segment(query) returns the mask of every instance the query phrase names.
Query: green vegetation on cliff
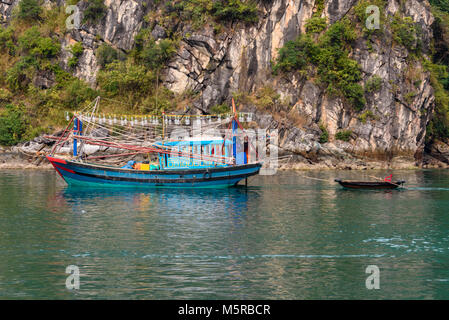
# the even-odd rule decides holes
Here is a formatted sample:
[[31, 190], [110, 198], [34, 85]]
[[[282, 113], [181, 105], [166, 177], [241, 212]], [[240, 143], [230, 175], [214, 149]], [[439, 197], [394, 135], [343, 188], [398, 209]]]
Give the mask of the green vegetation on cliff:
[[[1, 145], [11, 145], [33, 137], [44, 131], [54, 130], [54, 126], [62, 126], [65, 122], [64, 111], [81, 109], [99, 95], [106, 98], [114, 99], [114, 102], [103, 101], [103, 110], [110, 110], [116, 112], [138, 112], [153, 113], [174, 108], [179, 98], [159, 84], [159, 73], [176, 51], [177, 40], [165, 39], [156, 43], [152, 38], [149, 29], [144, 29], [137, 35], [135, 48], [127, 53], [103, 43], [95, 52], [101, 68], [97, 76], [97, 83], [94, 89], [86, 82], [71, 75], [71, 71], [78, 67], [79, 61], [84, 52], [83, 43], [77, 42], [65, 48], [61, 48], [61, 40], [65, 32], [65, 20], [58, 17], [65, 17], [63, 6], [49, 9], [40, 6], [38, 1], [21, 1], [18, 10], [7, 26], [0, 29], [0, 106], [0, 122], [3, 126], [0, 139]], [[101, 10], [104, 1], [89, 1], [88, 10], [83, 13], [90, 24], [98, 14], [94, 13]], [[62, 50], [68, 51], [70, 55], [67, 61], [67, 71], [62, 68], [61, 61]]]
[[[330, 26], [326, 25], [326, 19], [322, 18], [320, 9], [316, 7], [316, 13], [306, 23], [306, 34], [301, 34], [296, 40], [287, 42], [280, 50], [273, 67], [274, 74], [297, 72], [303, 77], [313, 80], [324, 86], [329, 94], [342, 97], [357, 111], [363, 111], [366, 102], [365, 95], [379, 92], [382, 86], [382, 79], [375, 76], [365, 81], [365, 89], [362, 85], [362, 73], [357, 62], [351, 58], [354, 42], [360, 36], [366, 39], [367, 50], [372, 50], [372, 45], [376, 39], [381, 41], [381, 37], [386, 35], [386, 30], [390, 31], [392, 43], [406, 48], [410, 55], [410, 59], [418, 59], [424, 62], [426, 69], [431, 72], [432, 85], [435, 91], [436, 103], [435, 113], [428, 129], [428, 137], [449, 139], [449, 74], [447, 70], [449, 62], [449, 0], [430, 0], [431, 4], [435, 7], [433, 12], [437, 20], [433, 26], [435, 39], [434, 52], [432, 61], [426, 61], [422, 53], [422, 31], [420, 25], [408, 17], [398, 14], [391, 16], [385, 15], [386, 0], [359, 0], [346, 17]], [[374, 12], [366, 9], [373, 5], [379, 9], [380, 17], [380, 29], [369, 30], [365, 24], [367, 20]], [[405, 101], [411, 104], [417, 92], [411, 91], [404, 94]], [[415, 87], [420, 84], [415, 79]], [[366, 122], [366, 117], [361, 118]], [[360, 26], [362, 31], [358, 32]]]
[[258, 11], [255, 1], [229, 0], [218, 0], [214, 1], [206, 0], [174, 0], [165, 2], [165, 13], [166, 17], [187, 21], [191, 21], [194, 28], [201, 28], [206, 22], [215, 20], [220, 23], [233, 22], [253, 23], [258, 21]]
[[84, 15], [83, 22], [89, 22], [93, 23], [98, 21], [102, 19], [106, 14], [106, 7], [103, 0], [87, 0], [88, 3], [86, 8], [83, 13]]
[[119, 50], [113, 48], [109, 45], [105, 43], [103, 43], [97, 48], [96, 53], [97, 64], [104, 68], [107, 65], [115, 61], [121, 61], [126, 60], [126, 55], [122, 52]]
[[135, 45], [133, 50], [126, 55], [115, 49], [105, 44], [101, 46], [97, 49], [97, 57], [102, 68], [97, 76], [97, 82], [100, 94], [105, 97], [124, 102], [131, 107], [131, 110], [135, 112], [155, 113], [164, 110], [169, 110], [174, 108], [176, 103], [174, 95], [164, 87], [159, 85], [160, 79], [160, 72], [170, 60], [177, 50], [177, 41], [169, 39], [164, 39], [157, 42], [151, 37], [151, 33], [149, 29], [143, 28], [135, 38]]
[[426, 68], [431, 74], [431, 81], [435, 96], [435, 110], [431, 121], [427, 129], [427, 140], [430, 142], [436, 139], [445, 140], [449, 139], [449, 74], [448, 70], [449, 64], [449, 0], [430, 0], [433, 7], [432, 11], [435, 18], [434, 24], [432, 25], [434, 38], [433, 41], [433, 54], [432, 61], [426, 61]]
[[151, 34], [151, 30], [147, 29], [142, 29], [139, 33], [135, 38], [135, 45], [134, 49], [131, 53], [131, 55], [137, 63], [145, 65], [148, 68], [154, 70], [159, 70], [166, 65], [166, 64], [175, 53], [177, 49], [177, 45], [176, 41], [168, 39], [163, 39], [157, 42], [152, 38]]
[[449, 0], [429, 0], [432, 6], [439, 9], [444, 12], [449, 12]]
[[10, 104], [5, 106], [5, 110], [0, 114], [0, 145], [4, 145], [9, 146], [14, 145], [22, 141], [27, 131], [27, 120], [22, 109], [19, 107]]
[[257, 14], [257, 8], [254, 2], [243, 2], [239, 0], [221, 0], [213, 2], [211, 13], [213, 16], [220, 20], [227, 21], [243, 21], [248, 23], [257, 22], [258, 19]]
[[42, 12], [42, 10], [37, 0], [21, 0], [18, 6], [17, 17], [20, 19], [31, 21], [35, 20], [39, 20]]
[[[23, 1], [21, 5], [36, 13], [30, 16], [20, 14], [22, 8], [19, 6], [17, 15], [10, 22], [7, 28], [1, 28], [0, 33], [0, 85], [1, 96], [0, 101], [0, 113], [2, 113], [2, 124], [9, 128], [2, 131], [1, 144], [11, 144], [19, 142], [23, 139], [30, 138], [49, 127], [63, 123], [63, 110], [79, 108], [84, 101], [94, 97], [93, 91], [83, 82], [61, 69], [59, 62], [59, 58], [61, 50], [59, 28], [58, 24], [53, 21], [47, 21], [44, 17], [58, 15], [59, 9], [46, 10], [38, 6], [39, 10], [32, 10], [36, 5], [37, 1]], [[73, 55], [79, 55], [79, 47], [74, 47]], [[15, 109], [10, 106], [20, 106], [20, 112]], [[42, 21], [37, 24], [33, 20], [38, 18]], [[20, 117], [16, 116], [20, 113]]]
[[401, 17], [400, 15], [396, 14], [393, 19], [391, 26], [392, 31], [393, 35], [393, 39], [398, 43], [406, 47], [410, 52], [419, 53], [421, 49], [420, 32], [419, 24], [417, 24], [413, 21], [411, 17]]
[[78, 64], [79, 58], [83, 53], [84, 49], [81, 43], [77, 42], [71, 48], [72, 57], [68, 59], [68, 66], [72, 68], [76, 67]]
[[318, 34], [325, 30], [327, 27], [327, 19], [325, 18], [317, 17], [313, 17], [307, 21], [306, 26], [306, 32], [309, 34]]
[[351, 138], [352, 132], [351, 130], [344, 130], [337, 132], [335, 135], [335, 139], [347, 142], [349, 142], [350, 138]]
[[320, 134], [319, 142], [322, 144], [327, 143], [329, 140], [329, 134], [327, 128], [322, 124], [320, 124], [319, 127], [321, 131], [321, 136]]
[[[357, 62], [349, 57], [352, 43], [356, 38], [356, 34], [352, 25], [348, 19], [344, 19], [333, 24], [314, 41], [309, 35], [302, 35], [295, 40], [287, 42], [280, 50], [276, 63], [272, 69], [276, 73], [280, 71], [285, 72], [298, 71], [304, 76], [310, 75], [310, 67], [314, 67], [318, 76], [319, 82], [326, 86], [328, 93], [342, 96], [357, 110], [362, 110], [366, 102], [364, 96], [364, 91], [362, 85], [358, 83], [363, 79], [360, 68]], [[314, 23], [313, 32], [323, 28], [316, 27]], [[309, 20], [307, 25], [311, 25]]]

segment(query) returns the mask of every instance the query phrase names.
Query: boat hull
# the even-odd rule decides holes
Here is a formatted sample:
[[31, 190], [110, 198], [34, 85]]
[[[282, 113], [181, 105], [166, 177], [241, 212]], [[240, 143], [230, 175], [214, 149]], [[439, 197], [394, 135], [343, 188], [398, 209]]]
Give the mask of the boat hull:
[[373, 190], [380, 189], [380, 190], [387, 189], [396, 189], [403, 185], [406, 181], [388, 182], [372, 182], [358, 181], [354, 181], [334, 180], [337, 182], [342, 186], [345, 188], [352, 189], [369, 189]]
[[236, 185], [242, 180], [259, 173], [261, 167], [260, 163], [235, 166], [198, 169], [177, 169], [148, 171], [144, 171], [118, 168], [93, 164], [75, 162], [53, 157], [47, 157], [61, 177], [70, 185], [105, 187], [168, 187], [187, 188], [228, 187]]

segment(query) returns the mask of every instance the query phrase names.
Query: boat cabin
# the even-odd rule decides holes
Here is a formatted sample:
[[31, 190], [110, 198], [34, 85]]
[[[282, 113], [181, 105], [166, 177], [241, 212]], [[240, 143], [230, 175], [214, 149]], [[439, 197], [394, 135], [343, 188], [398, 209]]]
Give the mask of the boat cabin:
[[[225, 167], [229, 165], [224, 159], [232, 157], [232, 152], [233, 145], [232, 141], [217, 137], [202, 137], [200, 138], [189, 138], [185, 140], [158, 142], [157, 145], [170, 148], [173, 152], [170, 154], [159, 154], [159, 167], [162, 169], [199, 168], [216, 167]], [[178, 152], [183, 154], [179, 156]]]

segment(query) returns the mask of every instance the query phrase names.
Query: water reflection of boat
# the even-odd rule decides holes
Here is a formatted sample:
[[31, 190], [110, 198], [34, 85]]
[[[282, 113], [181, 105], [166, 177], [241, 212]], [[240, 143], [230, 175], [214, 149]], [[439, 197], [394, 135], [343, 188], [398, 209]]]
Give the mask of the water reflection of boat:
[[62, 191], [58, 197], [64, 199], [67, 206], [71, 204], [81, 210], [81, 206], [88, 210], [89, 203], [95, 203], [95, 206], [112, 207], [121, 207], [126, 206], [129, 210], [146, 211], [152, 209], [169, 214], [172, 212], [185, 211], [193, 212], [202, 210], [217, 211], [221, 208], [225, 211], [242, 212], [247, 212], [247, 204], [249, 196], [256, 198], [260, 195], [254, 187], [247, 188], [242, 186], [238, 186], [230, 189], [224, 189], [219, 192], [212, 189], [151, 189], [144, 192], [137, 190], [124, 189], [122, 190], [106, 188], [87, 189], [79, 186], [69, 186]]

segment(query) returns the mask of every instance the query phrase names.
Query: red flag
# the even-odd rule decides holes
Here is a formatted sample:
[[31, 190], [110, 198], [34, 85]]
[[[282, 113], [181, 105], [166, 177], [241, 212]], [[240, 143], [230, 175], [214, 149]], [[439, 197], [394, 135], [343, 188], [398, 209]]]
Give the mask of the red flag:
[[392, 179], [393, 175], [391, 174], [390, 176], [386, 177], [384, 181], [387, 182], [392, 182]]

